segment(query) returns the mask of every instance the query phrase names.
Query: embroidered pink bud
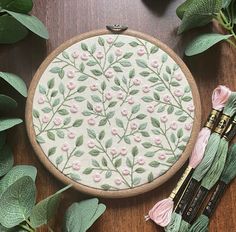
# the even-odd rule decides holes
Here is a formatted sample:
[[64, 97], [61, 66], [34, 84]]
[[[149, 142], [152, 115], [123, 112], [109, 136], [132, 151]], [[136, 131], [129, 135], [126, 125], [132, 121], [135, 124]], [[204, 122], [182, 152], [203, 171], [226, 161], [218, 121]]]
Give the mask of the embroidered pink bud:
[[122, 147], [120, 151], [120, 153], [123, 157], [124, 156], [127, 154], [127, 149], [124, 147]]
[[139, 156], [137, 159], [138, 164], [140, 165], [144, 165], [145, 163], [145, 158], [143, 156]]
[[94, 141], [90, 140], [87, 142], [88, 147], [90, 148], [94, 148], [95, 146], [95, 145]]
[[99, 51], [98, 51], [96, 55], [97, 59], [102, 59], [104, 56], [103, 52]]
[[142, 89], [144, 93], [148, 93], [150, 91], [150, 87], [146, 85], [142, 88]]
[[71, 90], [75, 89], [76, 86], [75, 82], [71, 81], [69, 81], [67, 85], [67, 87], [70, 91]]
[[136, 122], [132, 122], [130, 127], [132, 131], [133, 130], [135, 130], [139, 127], [138, 126]]
[[130, 174], [130, 170], [128, 168], [124, 168], [122, 172], [124, 176], [125, 175], [129, 175]]
[[159, 67], [159, 63], [158, 60], [154, 60], [151, 62], [151, 66], [154, 68], [158, 68]]
[[67, 136], [68, 136], [69, 139], [74, 139], [76, 134], [73, 132], [69, 132]]
[[177, 74], [173, 77], [178, 81], [181, 81], [182, 79], [182, 74]]
[[120, 179], [115, 179], [115, 184], [117, 185], [121, 185], [122, 184], [122, 180]]
[[118, 134], [118, 130], [116, 128], [112, 128], [111, 132], [112, 132], [113, 135], [117, 135]]
[[38, 99], [38, 104], [42, 104], [46, 101], [45, 100], [44, 96], [40, 95]]
[[101, 177], [100, 173], [96, 172], [93, 176], [94, 183], [95, 182], [100, 182], [101, 181]]
[[83, 52], [85, 53], [82, 53], [81, 58], [83, 61], [87, 61], [89, 57], [87, 53]]
[[149, 113], [153, 113], [155, 109], [153, 105], [149, 105], [147, 106], [147, 110]]
[[78, 111], [78, 107], [76, 105], [72, 105], [70, 108], [70, 112], [73, 113], [77, 113]]
[[72, 54], [72, 56], [75, 60], [76, 59], [79, 57], [79, 52], [78, 51], [74, 51]]
[[111, 148], [110, 152], [112, 156], [115, 156], [117, 153], [117, 149], [115, 148]]
[[58, 117], [57, 117], [53, 120], [54, 124], [54, 125], [58, 126], [62, 123], [62, 119]]
[[117, 95], [117, 98], [121, 100], [125, 97], [124, 96], [123, 92], [119, 91]]
[[48, 115], [44, 115], [42, 119], [43, 124], [44, 123], [48, 123], [49, 119], [49, 116]]
[[90, 87], [90, 88], [92, 91], [96, 91], [98, 88], [96, 84], [92, 84]]
[[105, 97], [107, 100], [111, 100], [112, 98], [112, 93], [111, 92], [107, 92], [105, 95]]
[[127, 109], [123, 109], [122, 108], [121, 113], [123, 116], [127, 116], [128, 114], [128, 113]]
[[157, 157], [161, 160], [165, 160], [166, 158], [166, 154], [162, 153]]
[[193, 112], [195, 108], [193, 104], [189, 104], [187, 107], [188, 111]]
[[113, 38], [111, 37], [110, 36], [107, 40], [108, 45], [109, 44], [112, 44], [113, 42]]
[[189, 131], [192, 129], [192, 124], [191, 123], [187, 123], [186, 125], [185, 123], [185, 129]]
[[110, 69], [106, 71], [105, 74], [106, 78], [110, 78], [109, 79], [113, 77], [114, 75], [113, 71]]
[[117, 57], [121, 56], [122, 54], [122, 50], [118, 48], [119, 49], [116, 49], [115, 53]]
[[135, 86], [139, 86], [141, 83], [141, 81], [137, 78], [136, 77], [133, 81], [133, 83]]
[[72, 169], [76, 171], [79, 171], [81, 167], [81, 164], [78, 160], [76, 163], [75, 161], [72, 165]]
[[168, 121], [168, 117], [165, 115], [160, 118], [161, 122], [166, 123]]
[[100, 105], [96, 105], [95, 107], [95, 111], [99, 113], [102, 112], [102, 106]]
[[133, 103], [134, 105], [134, 101], [132, 97], [130, 97], [126, 100], [128, 100], [128, 104], [132, 105]]
[[140, 56], [143, 56], [146, 52], [144, 48], [142, 47], [137, 50], [137, 54]]
[[174, 91], [174, 95], [178, 97], [184, 96], [183, 95], [183, 91], [179, 89], [178, 89]]
[[170, 96], [169, 95], [165, 95], [163, 98], [164, 101], [166, 102], [170, 102]]
[[157, 135], [154, 139], [155, 144], [160, 145], [161, 143], [162, 142], [160, 137], [158, 136]]
[[94, 126], [96, 123], [95, 119], [92, 117], [90, 117], [87, 121], [89, 125]]
[[67, 77], [72, 78], [76, 77], [75, 76], [75, 71], [74, 70], [71, 70], [67, 71]]
[[178, 126], [176, 122], [172, 122], [170, 126], [170, 127], [172, 130], [176, 130]]
[[139, 135], [135, 135], [134, 138], [135, 141], [137, 142], [141, 142], [141, 136]]
[[64, 143], [61, 148], [62, 151], [68, 151], [69, 149], [69, 145], [66, 143]]

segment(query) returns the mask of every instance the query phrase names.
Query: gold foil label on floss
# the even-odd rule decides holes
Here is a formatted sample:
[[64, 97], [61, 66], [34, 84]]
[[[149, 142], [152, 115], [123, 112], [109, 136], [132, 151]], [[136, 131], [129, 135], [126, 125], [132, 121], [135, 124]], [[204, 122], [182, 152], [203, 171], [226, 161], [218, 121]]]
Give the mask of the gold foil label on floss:
[[224, 134], [223, 138], [227, 140], [227, 141], [231, 141], [234, 137], [236, 134], [236, 120], [234, 119], [227, 128]]
[[192, 171], [192, 167], [188, 166], [185, 171], [176, 185], [176, 186], [171, 193], [169, 197], [170, 198], [173, 200], [181, 187], [184, 182], [188, 176], [191, 171]]
[[204, 126], [205, 127], [210, 128], [208, 129], [212, 130], [220, 114], [220, 111], [213, 109], [212, 109], [211, 113], [210, 113], [206, 122]]
[[222, 135], [224, 132], [230, 120], [230, 116], [223, 114], [221, 117], [219, 122], [217, 126], [214, 131], [214, 132], [220, 134], [218, 135]]

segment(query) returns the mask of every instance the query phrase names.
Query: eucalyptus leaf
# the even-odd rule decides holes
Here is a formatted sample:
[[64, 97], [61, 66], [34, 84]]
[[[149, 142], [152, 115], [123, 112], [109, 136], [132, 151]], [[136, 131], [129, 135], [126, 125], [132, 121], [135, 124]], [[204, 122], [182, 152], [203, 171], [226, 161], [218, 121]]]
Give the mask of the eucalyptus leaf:
[[22, 119], [16, 118], [10, 118], [8, 119], [0, 118], [0, 132], [11, 128], [23, 122]]
[[187, 0], [181, 4], [176, 10], [176, 12], [177, 16], [181, 19], [183, 18], [184, 14], [188, 9], [192, 3], [194, 3], [195, 0]]
[[0, 94], [0, 110], [4, 109], [3, 110], [13, 109], [17, 107], [17, 102], [12, 98], [6, 95]]
[[45, 199], [41, 201], [36, 205], [34, 207], [31, 213], [30, 218], [31, 225], [35, 228], [36, 228], [48, 223], [52, 218], [57, 211], [59, 204], [61, 196], [61, 194], [69, 188], [72, 186], [68, 186], [60, 190], [54, 194]]
[[33, 4], [32, 0], [1, 0], [0, 5], [0, 7], [4, 9], [9, 10], [20, 13], [25, 13], [25, 14], [31, 11], [33, 6]]
[[5, 144], [0, 151], [0, 177], [4, 175], [12, 168], [14, 161], [12, 152], [9, 145]]
[[4, 72], [0, 72], [0, 78], [2, 78], [4, 80], [20, 93], [22, 95], [25, 97], [27, 97], [27, 89], [26, 85], [22, 79], [18, 76], [14, 74]]
[[45, 39], [48, 39], [49, 37], [48, 32], [46, 28], [42, 22], [37, 18], [34, 16], [27, 15], [25, 14], [17, 13], [12, 11], [6, 10], [4, 10], [5, 12], [9, 14], [13, 17], [23, 25], [31, 31], [41, 37]]
[[23, 39], [27, 36], [28, 32], [28, 30], [20, 23], [11, 16], [7, 15], [4, 15], [0, 16], [0, 44], [12, 44], [17, 42]]
[[0, 197], [7, 189], [7, 188], [21, 178], [25, 176], [27, 176], [31, 177], [32, 180], [35, 181], [37, 173], [37, 169], [33, 166], [29, 165], [15, 165], [0, 181]]
[[11, 228], [18, 225], [30, 216], [32, 209], [35, 204], [36, 198], [36, 187], [34, 182], [31, 177], [25, 176], [18, 180], [7, 189], [3, 194], [0, 199], [1, 210], [0, 211], [0, 222], [3, 226], [7, 228]]
[[222, 7], [222, 0], [197, 0], [199, 1], [194, 1], [194, 4], [190, 4], [187, 11], [185, 13], [183, 17], [182, 22], [178, 30], [179, 34], [183, 32], [192, 28], [199, 27], [207, 24], [212, 21], [215, 15], [219, 13]]
[[201, 53], [218, 43], [225, 40], [229, 39], [232, 35], [225, 35], [213, 33], [209, 34], [206, 34], [199, 36], [192, 41], [187, 47], [185, 51], [185, 54], [188, 56], [192, 56]]

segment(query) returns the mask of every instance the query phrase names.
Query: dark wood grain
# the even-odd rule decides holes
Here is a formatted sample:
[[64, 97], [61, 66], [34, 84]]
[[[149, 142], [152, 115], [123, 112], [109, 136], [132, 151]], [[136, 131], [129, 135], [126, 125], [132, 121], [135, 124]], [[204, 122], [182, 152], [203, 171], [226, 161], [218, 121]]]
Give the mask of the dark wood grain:
[[[183, 1], [179, 0], [142, 0], [131, 1], [123, 0], [66, 0], [36, 0], [33, 12], [36, 15], [46, 24], [50, 34], [50, 40], [46, 42], [33, 35], [29, 35], [25, 40], [20, 42], [13, 46], [0, 46], [0, 70], [16, 73], [22, 77], [29, 84], [36, 70], [45, 57], [49, 53], [66, 40], [76, 35], [95, 29], [102, 28], [106, 25], [115, 23], [126, 24], [132, 29], [146, 33], [156, 37], [167, 44], [178, 54], [183, 57], [183, 53], [184, 47], [189, 40], [199, 32], [193, 31], [181, 37], [176, 35], [176, 28], [180, 24], [175, 14], [175, 9]], [[153, 223], [144, 221], [143, 217], [153, 205], [155, 202], [168, 196], [183, 170], [183, 169], [174, 176], [175, 177], [159, 188], [149, 193], [128, 199], [110, 200], [102, 199], [100, 200], [106, 204], [108, 209], [101, 219], [89, 230], [92, 232], [121, 232], [140, 232], [163, 231], [160, 227], [156, 227]], [[236, 80], [234, 76], [236, 69], [235, 63], [236, 53], [227, 43], [220, 46], [214, 47], [204, 54], [191, 58], [184, 58], [188, 66], [192, 72], [198, 85], [202, 101], [203, 122], [204, 122], [211, 107], [211, 91], [219, 84], [225, 84], [234, 90], [236, 86]], [[10, 131], [9, 136], [9, 140], [12, 144], [14, 152], [16, 163], [21, 164], [34, 164], [38, 169], [37, 188], [38, 186], [38, 200], [42, 199], [64, 186], [59, 182], [40, 164], [29, 143], [24, 125], [22, 125]], [[211, 221], [210, 232], [232, 232], [236, 231], [236, 184], [235, 182], [230, 185]], [[56, 232], [60, 230], [62, 222], [62, 217], [66, 208], [74, 201], [78, 201], [89, 197], [73, 190], [69, 190], [64, 196], [63, 202], [55, 220], [53, 221], [52, 226]], [[24, 118], [24, 99], [12, 92], [21, 102], [18, 112]], [[7, 87], [4, 83], [0, 82], [1, 90], [7, 91]], [[39, 232], [47, 231], [46, 227], [38, 230]], [[211, 27], [204, 29], [208, 31]]]

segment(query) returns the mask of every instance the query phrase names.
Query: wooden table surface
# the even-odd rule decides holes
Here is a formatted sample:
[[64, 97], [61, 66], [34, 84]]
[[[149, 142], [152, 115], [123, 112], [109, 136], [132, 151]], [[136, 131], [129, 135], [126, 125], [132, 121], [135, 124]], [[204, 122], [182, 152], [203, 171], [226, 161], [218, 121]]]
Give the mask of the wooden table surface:
[[[156, 37], [168, 45], [182, 58], [185, 45], [195, 35], [201, 31], [192, 31], [181, 37], [176, 35], [176, 29], [180, 22], [176, 16], [175, 9], [183, 0], [106, 0], [36, 0], [33, 13], [45, 23], [50, 33], [50, 40], [46, 42], [31, 34], [23, 41], [11, 46], [0, 46], [0, 70], [12, 72], [19, 75], [29, 84], [38, 67], [47, 55], [64, 41], [74, 36], [94, 29], [103, 28], [107, 25], [116, 23], [128, 25], [132, 29], [146, 33]], [[155, 226], [153, 222], [144, 222], [144, 216], [153, 205], [159, 200], [167, 197], [183, 171], [183, 168], [169, 181], [153, 191], [134, 198], [113, 200], [101, 199], [107, 206], [107, 210], [102, 217], [89, 231], [94, 232], [141, 232], [164, 231], [159, 227]], [[211, 107], [211, 91], [219, 84], [225, 84], [234, 90], [236, 86], [236, 80], [235, 76], [236, 68], [234, 62], [236, 58], [236, 51], [227, 44], [220, 44], [202, 55], [191, 58], [184, 58], [196, 81], [200, 92], [202, 103], [203, 120], [204, 122]], [[16, 128], [12, 129], [9, 135], [9, 141], [12, 145], [17, 164], [34, 164], [38, 170], [37, 184], [39, 201], [61, 188], [63, 184], [56, 180], [40, 163], [30, 145], [23, 123]], [[231, 184], [223, 198], [211, 222], [210, 232], [236, 232], [236, 181]], [[70, 189], [65, 195], [56, 218], [51, 225], [55, 232], [60, 231], [63, 213], [72, 202], [90, 197]], [[21, 102], [18, 113], [24, 118], [24, 99], [17, 95]], [[1, 90], [7, 91], [5, 83], [0, 82]], [[46, 227], [42, 228], [40, 232], [47, 231]], [[202, 30], [208, 31], [210, 27]]]

